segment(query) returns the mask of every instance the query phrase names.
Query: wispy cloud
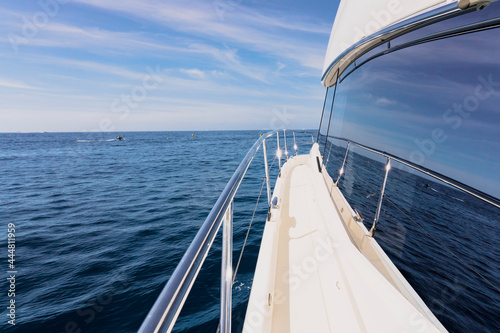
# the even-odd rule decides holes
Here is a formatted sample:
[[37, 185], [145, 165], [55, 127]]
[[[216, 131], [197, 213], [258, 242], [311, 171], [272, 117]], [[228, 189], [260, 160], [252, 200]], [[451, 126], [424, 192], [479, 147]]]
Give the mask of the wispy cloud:
[[21, 82], [8, 80], [0, 78], [0, 86], [9, 88], [26, 89], [38, 89], [38, 88], [25, 84]]
[[[266, 66], [249, 64], [241, 61], [237, 49], [224, 46], [220, 48], [205, 43], [185, 41], [179, 41], [172, 38], [162, 43], [154, 41], [143, 33], [114, 32], [98, 28], [82, 28], [70, 25], [56, 23], [47, 27], [45, 35], [30, 41], [30, 46], [42, 47], [71, 48], [76, 48], [84, 50], [89, 50], [94, 53], [113, 55], [127, 53], [129, 57], [146, 52], [153, 57], [160, 57], [165, 54], [186, 54], [196, 56], [210, 57], [218, 62], [225, 69], [262, 82], [268, 82], [267, 76], [269, 71]], [[102, 68], [105, 72], [131, 77], [131, 73], [108, 66], [102, 64]], [[65, 59], [63, 63], [73, 62], [72, 65], [98, 68], [98, 64], [93, 64]], [[0, 37], [0, 42], [9, 43], [8, 39]], [[170, 43], [165, 46], [165, 42]]]
[[63, 58], [51, 57], [40, 58], [40, 62], [52, 63], [52, 65], [63, 66], [68, 68], [77, 69], [81, 69], [91, 73], [98, 74], [109, 74], [117, 76], [134, 80], [142, 80], [145, 74], [146, 73], [142, 72], [132, 71], [132, 70], [119, 66], [106, 64], [98, 62], [78, 60], [67, 59]]
[[206, 72], [198, 69], [193, 68], [195, 69], [180, 69], [181, 72], [186, 74], [194, 78], [205, 79], [206, 77]]
[[[281, 4], [286, 12], [253, 2], [243, 2], [235, 10], [225, 13], [223, 21], [214, 9], [212, 1], [146, 0], [140, 3], [130, 0], [115, 2], [108, 0], [73, 0], [66, 5], [23, 44], [19, 46], [19, 52], [15, 53], [8, 38], [11, 32], [22, 36], [26, 21], [43, 8], [35, 4], [30, 7], [11, 2], [0, 10], [0, 46], [8, 50], [0, 55], [0, 63], [3, 68], [0, 95], [5, 110], [10, 110], [3, 123], [2, 130], [11, 130], [19, 126], [36, 130], [54, 130], [49, 120], [36, 122], [30, 127], [27, 121], [17, 119], [36, 119], [24, 116], [36, 112], [57, 117], [64, 131], [96, 127], [101, 117], [110, 117], [110, 106], [114, 100], [130, 94], [143, 84], [147, 67], [158, 68], [162, 78], [160, 86], [148, 92], [147, 98], [131, 111], [132, 116], [117, 127], [123, 129], [153, 129], [224, 128], [229, 129], [266, 127], [273, 109], [286, 105], [296, 116], [307, 123], [298, 125], [303, 128], [317, 123], [309, 116], [312, 108], [321, 106], [323, 91], [319, 78], [333, 16], [323, 19], [314, 18], [302, 11], [289, 10], [290, 4]], [[197, 124], [194, 119], [211, 119]], [[301, 111], [308, 115], [300, 117]]]
[[[62, 23], [50, 23], [43, 28], [44, 33], [39, 35], [35, 38], [29, 39], [27, 46], [67, 48], [86, 49], [93, 52], [101, 54], [111, 50], [114, 52], [128, 50], [140, 51], [149, 50], [154, 51], [189, 52], [190, 50], [185, 46], [173, 46], [170, 44], [160, 43], [156, 42], [143, 33], [137, 32], [117, 32], [95, 27], [79, 27]], [[0, 42], [7, 43], [11, 42], [5, 35], [0, 38]], [[17, 30], [21, 30], [20, 26]]]
[[379, 97], [381, 98], [377, 98], [375, 102], [377, 105], [386, 106], [393, 105], [397, 103], [396, 101], [392, 100], [389, 99], [384, 97]]
[[[127, 0], [117, 3], [110, 0], [76, 0], [77, 2], [105, 9], [114, 12], [118, 11], [130, 15], [152, 20], [176, 30], [184, 32], [189, 32], [210, 37], [216, 40], [223, 40], [245, 46], [253, 49], [293, 60], [306, 67], [321, 70], [326, 45], [310, 42], [305, 39], [293, 38], [295, 31], [327, 35], [329, 31], [325, 24], [318, 25], [295, 18], [296, 22], [290, 21], [290, 17], [272, 17], [261, 15], [249, 10], [232, 12], [230, 19], [221, 22], [209, 2], [191, 1], [188, 7], [184, 1], [175, 1], [163, 2], [151, 0], [139, 3], [131, 0]], [[277, 31], [278, 28], [289, 32], [287, 33]], [[238, 24], [229, 24], [229, 22], [238, 22]]]

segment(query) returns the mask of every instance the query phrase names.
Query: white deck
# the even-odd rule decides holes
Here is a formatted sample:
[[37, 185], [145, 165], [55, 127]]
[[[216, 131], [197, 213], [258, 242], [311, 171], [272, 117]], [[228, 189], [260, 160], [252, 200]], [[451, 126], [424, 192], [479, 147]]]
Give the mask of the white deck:
[[278, 207], [272, 210], [272, 218], [266, 224], [243, 332], [436, 332], [440, 331], [394, 287], [360, 251], [350, 237], [332, 200], [322, 175], [318, 170], [316, 154], [294, 157], [283, 167], [281, 176], [276, 185], [274, 196], [278, 198]]

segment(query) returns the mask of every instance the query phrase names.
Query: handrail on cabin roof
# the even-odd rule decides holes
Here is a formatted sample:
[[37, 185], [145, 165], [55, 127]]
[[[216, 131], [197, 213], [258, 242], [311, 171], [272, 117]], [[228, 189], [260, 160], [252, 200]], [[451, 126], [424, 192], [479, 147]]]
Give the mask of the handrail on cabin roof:
[[460, 4], [462, 1], [450, 4], [410, 18], [394, 24], [382, 30], [364, 38], [351, 46], [334, 59], [325, 71], [321, 79], [325, 87], [329, 87], [333, 86], [336, 80], [335, 73], [339, 76], [356, 60], [373, 49], [398, 37], [410, 32], [441, 21], [460, 15], [482, 9], [493, 0], [486, 0], [481, 2], [473, 4], [467, 7]]

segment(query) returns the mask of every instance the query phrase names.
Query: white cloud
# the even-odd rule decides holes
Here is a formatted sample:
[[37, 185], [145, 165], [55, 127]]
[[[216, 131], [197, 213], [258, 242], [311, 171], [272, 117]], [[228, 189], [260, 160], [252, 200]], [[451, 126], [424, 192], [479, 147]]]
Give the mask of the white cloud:
[[204, 71], [197, 69], [180, 69], [181, 72], [186, 74], [193, 78], [201, 79], [205, 79], [206, 78], [206, 74]]
[[28, 89], [38, 89], [38, 88], [22, 83], [23, 82], [14, 81], [3, 79], [0, 78], [0, 86], [9, 88]]
[[119, 66], [111, 65], [90, 61], [75, 60], [59, 58], [51, 57], [53, 58], [45, 58], [41, 59], [42, 63], [44, 61], [50, 62], [54, 65], [62, 65], [67, 67], [83, 69], [95, 74], [100, 73], [105, 73], [114, 75], [130, 79], [137, 80], [142, 80], [147, 73], [146, 69], [142, 72], [138, 72], [127, 69]]
[[383, 106], [387, 106], [397, 104], [397, 102], [384, 97], [379, 97], [381, 98], [377, 98], [376, 103], [377, 104]]
[[[198, 56], [208, 56], [217, 61], [222, 68], [261, 82], [268, 82], [268, 69], [262, 65], [254, 65], [242, 62], [237, 54], [237, 49], [227, 47], [219, 48], [205, 43], [188, 41], [179, 41], [173, 38], [167, 38], [162, 42], [168, 45], [151, 40], [149, 36], [141, 33], [114, 32], [96, 28], [83, 28], [57, 23], [46, 27], [47, 32], [44, 36], [40, 36], [29, 41], [28, 46], [34, 46], [68, 48], [78, 48], [95, 53], [113, 55], [120, 55], [125, 54], [129, 56], [136, 55], [144, 55], [147, 50], [150, 56], [161, 58], [166, 55], [172, 57], [180, 54]], [[99, 69], [99, 64], [77, 61], [64, 58], [57, 62], [93, 69]], [[100, 65], [101, 69], [108, 73], [131, 77], [133, 77], [133, 73], [107, 65]], [[0, 42], [8, 42], [8, 40], [0, 38]], [[38, 57], [34, 57], [33, 61], [39, 61]]]
[[185, 1], [174, 1], [164, 2], [152, 0], [140, 2], [129, 0], [117, 2], [109, 0], [75, 0], [81, 3], [112, 11], [116, 11], [157, 22], [175, 30], [209, 37], [217, 41], [225, 41], [235, 43], [253, 50], [291, 59], [306, 67], [318, 70], [322, 69], [324, 56], [326, 49], [326, 44], [311, 42], [303, 38], [294, 37], [294, 32], [304, 32], [324, 35], [325, 43], [328, 39], [329, 29], [324, 24], [320, 25], [302, 20], [296, 17], [272, 17], [261, 15], [248, 9], [230, 12], [222, 22], [209, 2], [191, 1], [188, 7]]
[[[214, 129], [223, 127], [228, 129], [268, 127], [269, 113], [280, 104], [295, 108], [296, 113], [304, 112], [308, 122], [311, 109], [322, 106], [323, 91], [319, 78], [328, 35], [323, 36], [329, 29], [305, 17], [295, 17], [280, 13], [258, 13], [244, 6], [226, 14], [222, 21], [212, 7], [212, 1], [202, 2], [197, 0], [164, 2], [153, 0], [146, 0], [142, 3], [126, 0], [120, 2], [84, 0], [74, 0], [65, 9], [65, 14], [55, 17], [21, 48], [19, 54], [9, 53], [2, 54], [2, 64], [11, 64], [1, 76], [17, 80], [0, 80], [0, 87], [22, 88], [26, 90], [0, 92], [6, 110], [12, 110], [11, 117], [24, 118], [21, 114], [37, 113], [47, 115], [45, 122], [32, 122], [32, 130], [51, 130], [55, 128], [48, 119], [60, 119], [64, 131], [85, 130], [73, 119], [81, 119], [87, 129], [98, 125], [97, 113], [108, 118], [112, 101], [120, 96], [129, 94], [132, 88], [142, 83], [148, 66], [161, 68], [162, 83], [132, 112], [134, 116], [122, 124], [127, 129], [148, 129], [148, 125], [168, 124], [168, 129], [178, 129], [196, 126]], [[19, 10], [14, 17], [8, 18], [9, 24], [0, 23], [0, 44], [9, 47], [8, 32], [22, 30], [21, 16], [33, 15]], [[28, 123], [10, 121], [8, 126], [28, 128]], [[208, 114], [211, 123], [192, 120], [205, 119]], [[142, 125], [134, 123], [133, 119], [143, 119]], [[74, 19], [80, 12], [88, 15]], [[44, 88], [29, 91], [38, 85]], [[21, 112], [15, 117], [14, 110]]]

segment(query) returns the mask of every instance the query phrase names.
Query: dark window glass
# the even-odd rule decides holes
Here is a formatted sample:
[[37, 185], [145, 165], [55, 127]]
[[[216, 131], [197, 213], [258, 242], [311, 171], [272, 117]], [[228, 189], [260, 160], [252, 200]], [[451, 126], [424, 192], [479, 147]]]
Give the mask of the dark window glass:
[[386, 151], [449, 176], [500, 198], [500, 133], [498, 126], [500, 111], [500, 47], [499, 28], [427, 43], [394, 52], [368, 62], [349, 75], [338, 87], [329, 135], [344, 137]]

